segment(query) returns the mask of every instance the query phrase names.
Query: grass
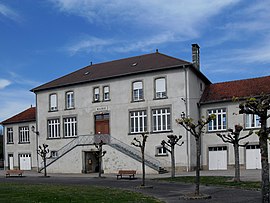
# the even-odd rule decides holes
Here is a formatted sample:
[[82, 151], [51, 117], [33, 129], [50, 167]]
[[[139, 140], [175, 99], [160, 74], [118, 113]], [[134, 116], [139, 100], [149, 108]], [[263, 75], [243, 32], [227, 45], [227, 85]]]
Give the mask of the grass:
[[[201, 176], [200, 179], [200, 183], [203, 185], [226, 186], [224, 187], [233, 187], [237, 188], [254, 190], [260, 189], [261, 185], [261, 182], [244, 181], [238, 182], [233, 182], [233, 177], [219, 176]], [[193, 183], [195, 183], [195, 177], [193, 176], [180, 176], [182, 177], [168, 178], [162, 178], [157, 180], [159, 180], [173, 182]]]
[[105, 187], [85, 186], [73, 185], [65, 186], [67, 185], [40, 184], [34, 184], [30, 185], [28, 184], [6, 183], [0, 183], [0, 202], [11, 203], [86, 203], [90, 202], [107, 203], [119, 203], [123, 202], [128, 203], [143, 203], [147, 202], [152, 203], [158, 203], [162, 202], [151, 197], [146, 196], [142, 194], [124, 190], [107, 188]]

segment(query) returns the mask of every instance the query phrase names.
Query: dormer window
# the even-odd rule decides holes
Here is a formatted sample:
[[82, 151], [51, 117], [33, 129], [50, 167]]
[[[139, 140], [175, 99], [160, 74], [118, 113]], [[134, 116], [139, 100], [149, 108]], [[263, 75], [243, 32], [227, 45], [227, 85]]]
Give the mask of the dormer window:
[[49, 111], [57, 111], [58, 110], [57, 105], [57, 94], [53, 93], [55, 94], [50, 94], [49, 99]]

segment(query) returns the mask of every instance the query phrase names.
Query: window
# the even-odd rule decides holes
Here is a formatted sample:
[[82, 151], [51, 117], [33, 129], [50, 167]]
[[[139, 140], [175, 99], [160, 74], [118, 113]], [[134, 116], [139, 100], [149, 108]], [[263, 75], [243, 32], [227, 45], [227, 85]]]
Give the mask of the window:
[[155, 80], [155, 97], [156, 99], [167, 98], [166, 87], [166, 82], [165, 78], [159, 78]]
[[153, 122], [153, 132], [166, 131], [172, 130], [171, 129], [171, 119], [170, 108], [163, 108], [159, 109], [154, 109], [152, 110]]
[[57, 111], [57, 95], [55, 94], [51, 94], [50, 96], [49, 103], [50, 107], [49, 108], [50, 111]]
[[226, 116], [226, 109], [224, 108], [220, 109], [216, 109], [208, 110], [208, 115], [214, 114], [215, 116], [216, 114], [216, 118], [214, 120], [210, 121], [210, 123], [208, 125], [208, 131], [215, 131], [226, 130], [227, 121]]
[[141, 110], [143, 111], [134, 111], [130, 112], [130, 131], [131, 133], [135, 133], [146, 132], [147, 130], [147, 115], [145, 110]]
[[60, 136], [60, 123], [59, 119], [51, 119], [49, 120], [48, 121], [48, 138], [59, 138]]
[[97, 88], [94, 88], [94, 102], [98, 102], [100, 99], [100, 94], [99, 87], [95, 87]]
[[56, 151], [51, 151], [51, 158], [57, 158], [58, 156], [58, 152]]
[[74, 102], [74, 92], [72, 91], [68, 91], [70, 92], [66, 92], [66, 109], [73, 109], [75, 107]]
[[245, 127], [248, 128], [259, 128], [261, 125], [260, 121], [260, 117], [258, 115], [252, 114], [246, 114], [245, 117]]
[[135, 101], [139, 101], [143, 100], [143, 85], [142, 81], [136, 81], [138, 82], [133, 82], [132, 87], [132, 92], [133, 90], [132, 95], [133, 93], [132, 97], [132, 100]]
[[156, 155], [159, 156], [167, 156], [168, 154], [166, 148], [162, 146], [158, 146], [157, 148], [156, 146]]
[[7, 142], [8, 144], [13, 143], [13, 128], [7, 128]]
[[109, 101], [110, 99], [110, 97], [109, 86], [104, 86], [103, 89], [103, 100], [105, 101]]
[[64, 137], [73, 137], [77, 136], [77, 122], [76, 117], [68, 117], [70, 118], [65, 118], [63, 119], [64, 123]]
[[29, 127], [27, 126], [23, 127], [19, 127], [19, 143], [28, 143], [30, 142], [29, 137]]

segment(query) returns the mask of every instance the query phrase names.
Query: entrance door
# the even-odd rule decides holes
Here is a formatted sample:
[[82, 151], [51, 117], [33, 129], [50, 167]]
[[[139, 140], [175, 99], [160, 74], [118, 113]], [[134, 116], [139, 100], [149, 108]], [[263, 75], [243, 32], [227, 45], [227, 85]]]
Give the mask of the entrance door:
[[109, 125], [109, 114], [98, 114], [100, 115], [95, 115], [95, 134], [110, 134]]
[[85, 152], [85, 173], [91, 173], [98, 172], [99, 164], [98, 158], [97, 156], [97, 152], [93, 151], [94, 152]]
[[31, 154], [20, 154], [19, 156], [20, 166], [20, 170], [31, 170]]
[[261, 160], [260, 149], [259, 145], [248, 145], [246, 148], [246, 169], [261, 169]]
[[9, 170], [13, 170], [14, 168], [14, 161], [13, 154], [8, 154], [8, 166]]
[[227, 148], [226, 146], [220, 147], [209, 147], [209, 170], [227, 170]]

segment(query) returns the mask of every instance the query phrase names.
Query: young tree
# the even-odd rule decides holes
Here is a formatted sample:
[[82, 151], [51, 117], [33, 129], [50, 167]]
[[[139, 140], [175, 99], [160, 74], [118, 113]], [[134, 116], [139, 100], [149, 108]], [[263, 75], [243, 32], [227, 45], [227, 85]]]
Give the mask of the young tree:
[[146, 134], [141, 134], [142, 140], [141, 142], [138, 138], [134, 137], [136, 138], [134, 138], [132, 143], [130, 143], [136, 147], [139, 147], [141, 151], [141, 156], [142, 168], [143, 176], [142, 181], [142, 185], [140, 186], [145, 186], [145, 157], [144, 159], [145, 155], [145, 151], [146, 141], [148, 137]]
[[105, 156], [106, 152], [107, 151], [103, 151], [103, 145], [105, 145], [105, 144], [102, 140], [98, 143], [94, 143], [95, 146], [98, 150], [97, 154], [99, 161], [99, 178], [101, 177], [102, 169], [102, 157]]
[[234, 181], [236, 182], [240, 182], [240, 174], [239, 155], [239, 147], [246, 147], [248, 143], [248, 142], [245, 144], [240, 144], [240, 141], [252, 135], [253, 131], [251, 129], [249, 132], [246, 136], [240, 137], [240, 133], [243, 129], [244, 128], [240, 125], [235, 125], [235, 129], [233, 132], [233, 129], [228, 129], [229, 133], [226, 135], [227, 134], [223, 134], [217, 133], [217, 137], [218, 136], [224, 141], [222, 142], [233, 144], [234, 148], [235, 162], [235, 174]]
[[269, 202], [269, 173], [268, 152], [268, 144], [267, 142], [269, 138], [270, 129], [267, 125], [267, 120], [270, 116], [268, 113], [270, 109], [270, 95], [263, 95], [258, 98], [249, 98], [245, 101], [239, 104], [239, 109], [240, 107], [239, 113], [242, 114], [249, 114], [258, 115], [260, 119], [260, 123], [261, 125], [260, 130], [256, 133], [259, 137], [259, 141], [261, 156], [261, 163], [262, 167], [261, 174], [262, 181], [261, 188], [262, 202], [267, 203], [265, 202]]
[[174, 178], [175, 176], [175, 145], [182, 146], [183, 142], [180, 144], [178, 144], [178, 142], [182, 137], [180, 134], [178, 137], [175, 135], [168, 135], [167, 138], [168, 136], [168, 141], [162, 140], [161, 144], [163, 147], [164, 148], [171, 154], [171, 178]]
[[176, 119], [176, 122], [186, 129], [189, 132], [194, 136], [196, 143], [196, 168], [195, 193], [196, 197], [200, 195], [199, 185], [200, 187], [200, 166], [201, 144], [200, 142], [202, 134], [204, 133], [204, 127], [214, 119], [216, 117], [213, 114], [209, 116], [205, 119], [199, 119], [197, 123], [193, 122], [193, 119], [188, 117], [187, 117], [183, 114], [181, 119]]
[[47, 167], [46, 161], [47, 159], [47, 155], [49, 152], [48, 145], [46, 144], [41, 145], [43, 146], [39, 146], [38, 153], [42, 158], [44, 165], [44, 176], [47, 177], [47, 169], [46, 171]]

